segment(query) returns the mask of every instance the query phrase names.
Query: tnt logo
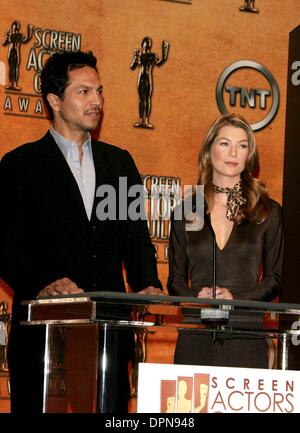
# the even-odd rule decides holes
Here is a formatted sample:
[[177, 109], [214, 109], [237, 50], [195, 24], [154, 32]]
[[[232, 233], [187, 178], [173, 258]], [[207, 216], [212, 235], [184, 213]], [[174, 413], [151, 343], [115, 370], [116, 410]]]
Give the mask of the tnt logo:
[[259, 89], [254, 89], [250, 88], [249, 90], [243, 87], [238, 87], [228, 86], [224, 88], [230, 95], [230, 106], [234, 106], [238, 105], [238, 96], [239, 98], [239, 102], [241, 107], [246, 107], [247, 105], [251, 108], [255, 108], [258, 104], [261, 109], [266, 109], [266, 99], [271, 95], [271, 91], [267, 90]]
[[263, 128], [269, 124], [276, 115], [279, 105], [279, 88], [273, 76], [269, 70], [259, 63], [249, 60], [241, 60], [229, 65], [222, 73], [218, 81], [216, 88], [216, 98], [219, 109], [222, 115], [232, 111], [239, 112], [250, 120], [252, 129], [255, 131]]

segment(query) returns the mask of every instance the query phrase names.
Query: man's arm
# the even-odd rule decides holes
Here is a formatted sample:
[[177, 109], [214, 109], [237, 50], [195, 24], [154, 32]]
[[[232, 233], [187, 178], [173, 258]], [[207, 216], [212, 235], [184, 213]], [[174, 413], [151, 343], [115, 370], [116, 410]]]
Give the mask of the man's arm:
[[[127, 277], [127, 281], [134, 292], [140, 292], [146, 294], [155, 294], [162, 293], [162, 285], [158, 278], [155, 254], [155, 249], [150, 238], [146, 219], [140, 219], [133, 221], [129, 216], [128, 220], [123, 222], [124, 260]], [[126, 170], [128, 189], [134, 185], [142, 185], [141, 179], [140, 175], [132, 158], [128, 152], [124, 150], [124, 162], [126, 166]], [[135, 198], [128, 198], [128, 208], [134, 199]]]
[[[14, 290], [18, 285], [18, 281], [20, 278], [20, 263], [21, 261], [20, 252], [23, 248], [22, 237], [22, 183], [20, 179], [20, 169], [17, 158], [10, 154], [6, 154], [2, 159], [0, 163], [0, 201], [1, 205], [0, 220], [0, 275]], [[23, 265], [28, 267], [30, 263], [26, 263], [26, 258], [24, 257]]]

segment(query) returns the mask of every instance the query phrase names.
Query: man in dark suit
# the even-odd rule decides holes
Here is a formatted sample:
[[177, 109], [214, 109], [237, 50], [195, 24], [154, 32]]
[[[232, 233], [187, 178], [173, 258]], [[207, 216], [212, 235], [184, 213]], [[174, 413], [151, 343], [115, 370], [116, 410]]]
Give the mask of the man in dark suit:
[[[162, 293], [157, 273], [154, 250], [149, 237], [146, 221], [142, 219], [118, 218], [118, 206], [109, 219], [105, 219], [101, 210], [101, 186], [108, 185], [116, 191], [116, 203], [119, 203], [119, 182], [126, 180], [127, 189], [142, 182], [133, 160], [128, 152], [114, 146], [91, 139], [90, 132], [96, 129], [101, 117], [103, 105], [102, 86], [99, 80], [95, 57], [91, 53], [75, 52], [55, 53], [47, 62], [42, 72], [41, 81], [43, 98], [52, 119], [51, 129], [38, 141], [20, 146], [4, 156], [0, 164], [0, 190], [1, 212], [0, 228], [1, 250], [1, 276], [12, 288], [14, 292], [12, 321], [8, 356], [11, 378], [11, 399], [13, 412], [41, 412], [41, 378], [43, 374], [42, 354], [30, 355], [36, 352], [36, 339], [41, 338], [41, 329], [26, 330], [26, 340], [24, 327], [20, 326], [20, 302], [38, 297], [81, 293], [85, 291], [125, 291], [122, 266], [125, 266], [128, 284], [134, 292], [153, 294]], [[116, 400], [107, 406], [106, 411], [124, 412], [127, 408], [128, 398], [128, 377], [124, 378], [130, 353], [126, 339], [126, 347], [116, 348], [122, 365], [116, 374], [116, 381], [121, 383], [114, 391]], [[121, 344], [122, 339], [115, 338]]]

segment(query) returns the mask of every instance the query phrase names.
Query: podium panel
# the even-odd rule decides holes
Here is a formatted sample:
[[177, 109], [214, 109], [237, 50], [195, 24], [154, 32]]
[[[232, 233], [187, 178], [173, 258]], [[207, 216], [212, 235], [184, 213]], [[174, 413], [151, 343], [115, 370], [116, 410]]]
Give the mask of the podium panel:
[[[127, 361], [131, 360], [130, 382], [132, 394], [146, 394], [145, 387], [138, 388], [138, 363], [143, 368], [147, 368], [147, 345], [155, 338], [170, 341], [175, 345], [178, 333], [187, 331], [197, 335], [223, 336], [230, 335], [245, 337], [266, 338], [277, 343], [279, 356], [274, 367], [283, 370], [288, 369], [288, 345], [298, 345], [300, 341], [300, 304], [282, 304], [248, 301], [226, 301], [170, 296], [156, 296], [108, 292], [92, 292], [81, 295], [47, 298], [23, 302], [24, 316], [22, 323], [23, 327], [39, 326], [45, 328], [45, 337], [42, 349], [44, 354], [43, 377], [43, 400], [42, 404], [44, 413], [55, 412], [106, 413], [118, 390], [126, 387], [126, 383], [119, 381], [118, 365], [123, 362], [126, 368], [121, 376], [128, 376]], [[171, 378], [173, 394], [178, 392], [178, 378]], [[192, 387], [196, 386], [194, 375], [187, 375]], [[163, 360], [154, 367], [164, 372]], [[170, 373], [175, 368], [183, 367], [169, 365]], [[168, 403], [173, 407], [171, 398]], [[143, 405], [138, 409], [143, 411]], [[193, 406], [198, 407], [194, 401]], [[286, 411], [290, 409], [285, 405]]]
[[91, 413], [96, 412], [97, 380], [98, 370], [98, 344], [102, 344], [99, 340], [99, 330], [97, 324], [87, 324], [74, 326], [67, 325], [63, 326], [59, 325], [54, 325], [47, 327], [46, 334], [46, 342], [44, 388], [44, 400], [43, 411], [47, 413], [52, 412]]

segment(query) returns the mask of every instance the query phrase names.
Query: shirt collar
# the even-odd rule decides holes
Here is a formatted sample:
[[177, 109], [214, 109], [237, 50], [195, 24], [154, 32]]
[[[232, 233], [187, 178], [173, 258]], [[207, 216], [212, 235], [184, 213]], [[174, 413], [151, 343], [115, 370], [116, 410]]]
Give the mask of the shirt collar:
[[[51, 125], [50, 130], [50, 132], [56, 143], [60, 149], [64, 156], [66, 158], [71, 156], [76, 157], [79, 159], [79, 154], [77, 144], [73, 141], [66, 138], [60, 134], [54, 129], [53, 125]], [[90, 155], [92, 155], [91, 136], [89, 132], [87, 132], [87, 137], [82, 146], [82, 149], [85, 154], [86, 152]]]

